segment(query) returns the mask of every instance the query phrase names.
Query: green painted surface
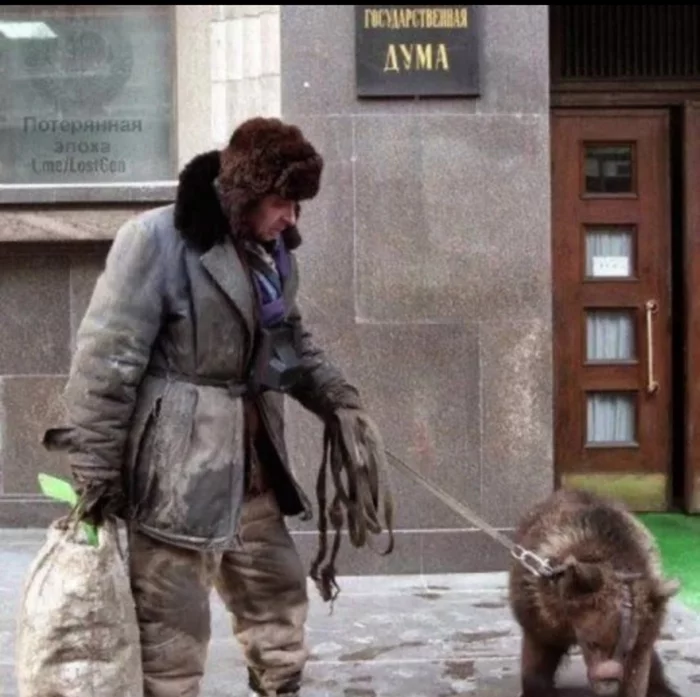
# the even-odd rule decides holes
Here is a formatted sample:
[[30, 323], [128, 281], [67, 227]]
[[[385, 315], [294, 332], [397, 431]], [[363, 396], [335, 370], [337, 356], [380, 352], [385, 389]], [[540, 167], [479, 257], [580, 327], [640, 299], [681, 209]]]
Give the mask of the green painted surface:
[[677, 514], [655, 513], [639, 514], [639, 517], [657, 539], [661, 552], [665, 574], [670, 577], [678, 578], [682, 584], [678, 597], [688, 606], [700, 612], [700, 516], [690, 516]]

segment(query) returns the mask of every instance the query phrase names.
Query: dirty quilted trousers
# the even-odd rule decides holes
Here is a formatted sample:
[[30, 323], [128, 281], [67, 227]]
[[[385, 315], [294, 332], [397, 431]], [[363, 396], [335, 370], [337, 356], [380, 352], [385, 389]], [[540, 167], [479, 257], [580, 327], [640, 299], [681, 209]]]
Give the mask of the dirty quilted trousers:
[[215, 587], [232, 616], [233, 631], [242, 648], [248, 665], [250, 688], [263, 694], [296, 694], [308, 653], [304, 640], [304, 625], [309, 611], [305, 571], [271, 492], [247, 501], [243, 510], [240, 530], [242, 547], [220, 554], [199, 552], [166, 545], [140, 534], [132, 533], [130, 544], [130, 571], [141, 636], [144, 679], [144, 697], [196, 697], [203, 676], [211, 633], [209, 593]]

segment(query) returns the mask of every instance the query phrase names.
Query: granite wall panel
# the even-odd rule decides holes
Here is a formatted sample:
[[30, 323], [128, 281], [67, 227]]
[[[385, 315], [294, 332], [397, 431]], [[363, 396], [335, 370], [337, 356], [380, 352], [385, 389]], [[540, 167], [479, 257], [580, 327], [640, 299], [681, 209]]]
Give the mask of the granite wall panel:
[[0, 376], [39, 374], [44, 375], [66, 372], [69, 362], [69, 330], [67, 322], [69, 304], [68, 283], [71, 264], [66, 256], [56, 256], [0, 254]]
[[[87, 307], [96, 279], [102, 268], [110, 241], [86, 244], [78, 237], [69, 245], [60, 239], [44, 243], [26, 242], [0, 245], [0, 433], [0, 525], [43, 526], [62, 508], [40, 498], [37, 476], [41, 471], [65, 478], [71, 477], [67, 457], [46, 451], [40, 443], [44, 430], [64, 422], [61, 395], [70, 364], [76, 329]], [[92, 232], [101, 229], [98, 221]], [[43, 220], [53, 218], [42, 213]]]
[[410, 322], [471, 321], [495, 316], [515, 318], [545, 316], [550, 300], [549, 245], [548, 192], [541, 182], [548, 165], [548, 119], [540, 116], [432, 116], [357, 117], [356, 137], [356, 305], [358, 320], [374, 322]]
[[67, 457], [54, 453], [48, 453], [40, 443], [45, 429], [63, 423], [63, 411], [60, 398], [65, 379], [60, 376], [1, 377], [2, 384], [0, 413], [4, 414], [4, 428], [5, 436], [0, 442], [0, 468], [3, 473], [3, 494], [39, 495], [37, 476], [41, 471], [60, 477], [69, 476]]

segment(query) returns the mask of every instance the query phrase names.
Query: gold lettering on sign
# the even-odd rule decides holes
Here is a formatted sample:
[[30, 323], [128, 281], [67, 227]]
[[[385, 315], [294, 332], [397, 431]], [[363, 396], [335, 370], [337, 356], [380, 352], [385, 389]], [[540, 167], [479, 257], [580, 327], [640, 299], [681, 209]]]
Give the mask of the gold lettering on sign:
[[393, 8], [365, 9], [364, 14], [364, 29], [387, 29], [391, 30], [412, 29], [468, 29], [468, 14], [467, 7], [449, 7], [447, 8]]
[[420, 71], [431, 71], [438, 70], [449, 71], [449, 63], [447, 49], [445, 44], [392, 44], [388, 45], [385, 61], [384, 72]]

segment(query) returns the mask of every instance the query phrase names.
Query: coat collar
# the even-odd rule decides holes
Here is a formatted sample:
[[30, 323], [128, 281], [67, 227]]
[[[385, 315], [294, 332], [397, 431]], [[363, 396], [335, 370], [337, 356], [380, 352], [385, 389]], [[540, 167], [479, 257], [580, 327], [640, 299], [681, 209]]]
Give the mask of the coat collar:
[[232, 242], [227, 238], [215, 244], [200, 256], [202, 264], [222, 290], [234, 304], [241, 314], [249, 331], [253, 336], [255, 329], [255, 298], [253, 288], [246, 270]]
[[[255, 333], [256, 320], [255, 295], [251, 280], [232, 241], [227, 238], [214, 245], [207, 251], [200, 255], [201, 263], [221, 289], [234, 304], [242, 316], [251, 335]], [[294, 255], [289, 255], [290, 271], [289, 275], [283, 283], [283, 295], [285, 307], [289, 310], [293, 304], [298, 287], [298, 270], [297, 261]]]

